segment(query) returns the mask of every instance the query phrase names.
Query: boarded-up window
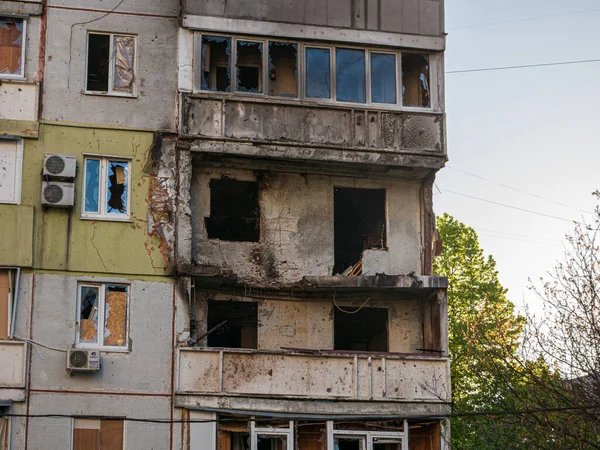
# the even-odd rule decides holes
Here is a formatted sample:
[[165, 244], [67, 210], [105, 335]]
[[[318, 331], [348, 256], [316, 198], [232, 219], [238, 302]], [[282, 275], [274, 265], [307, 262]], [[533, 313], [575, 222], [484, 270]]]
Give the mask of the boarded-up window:
[[88, 37], [86, 91], [100, 93], [126, 95], [134, 95], [135, 69], [135, 53], [136, 41], [134, 36], [90, 33]]
[[128, 344], [128, 286], [108, 284], [86, 284], [79, 285], [79, 297], [77, 331], [77, 343], [82, 346], [99, 346], [113, 348], [127, 348]]
[[0, 17], [0, 77], [20, 77], [24, 76], [23, 66], [24, 48], [24, 41], [25, 21], [20, 18]]
[[0, 139], [0, 203], [20, 203], [22, 165], [22, 150], [21, 141], [10, 139]]
[[73, 450], [123, 450], [124, 441], [123, 437], [124, 425], [124, 421], [119, 419], [113, 420], [79, 419], [74, 419], [73, 426]]

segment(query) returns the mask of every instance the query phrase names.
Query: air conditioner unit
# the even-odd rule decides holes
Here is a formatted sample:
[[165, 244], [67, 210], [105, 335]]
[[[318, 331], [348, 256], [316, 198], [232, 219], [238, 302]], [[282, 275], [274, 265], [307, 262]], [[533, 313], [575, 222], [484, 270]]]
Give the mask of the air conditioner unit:
[[72, 155], [49, 154], [49, 153], [45, 155], [43, 171], [43, 175], [47, 177], [68, 178], [76, 178], [76, 157]]
[[98, 371], [100, 368], [100, 353], [98, 350], [88, 349], [80, 349], [72, 348], [67, 350], [67, 370], [74, 371], [87, 371], [85, 372]]
[[44, 182], [42, 184], [42, 205], [57, 207], [70, 207], [74, 205], [75, 197], [75, 187], [74, 183], [64, 182]]

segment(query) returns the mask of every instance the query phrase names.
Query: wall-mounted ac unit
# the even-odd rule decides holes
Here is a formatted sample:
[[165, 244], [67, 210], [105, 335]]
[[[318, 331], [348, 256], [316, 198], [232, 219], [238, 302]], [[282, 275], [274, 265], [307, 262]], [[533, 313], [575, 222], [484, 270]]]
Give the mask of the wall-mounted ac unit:
[[100, 353], [98, 350], [86, 349], [80, 349], [72, 348], [67, 351], [67, 370], [74, 371], [98, 371], [100, 368]]
[[47, 177], [68, 178], [76, 178], [76, 157], [72, 155], [49, 154], [49, 153], [45, 155], [43, 171], [43, 175]]
[[62, 182], [44, 182], [42, 184], [42, 205], [57, 207], [70, 207], [74, 205], [75, 197], [75, 187], [74, 183]]

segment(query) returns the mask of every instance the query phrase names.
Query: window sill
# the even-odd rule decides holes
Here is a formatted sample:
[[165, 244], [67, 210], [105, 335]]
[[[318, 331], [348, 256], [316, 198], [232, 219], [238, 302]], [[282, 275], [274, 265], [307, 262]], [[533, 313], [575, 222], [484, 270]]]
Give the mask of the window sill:
[[81, 220], [100, 221], [114, 222], [133, 223], [133, 221], [130, 216], [124, 217], [115, 217], [103, 215], [94, 216], [88, 215], [81, 215], [80, 218]]
[[104, 353], [117, 353], [126, 354], [131, 353], [131, 349], [127, 348], [109, 347], [105, 347], [93, 345], [88, 345], [76, 344], [75, 347], [76, 349], [85, 350], [95, 350]]
[[95, 91], [83, 91], [82, 93], [85, 95], [91, 96], [108, 97], [125, 98], [132, 99], [137, 99], [139, 95], [135, 94], [123, 94], [111, 92]]
[[22, 75], [10, 75], [2, 74], [4, 75], [0, 75], [0, 82], [11, 81], [24, 82], [28, 81], [26, 77]]

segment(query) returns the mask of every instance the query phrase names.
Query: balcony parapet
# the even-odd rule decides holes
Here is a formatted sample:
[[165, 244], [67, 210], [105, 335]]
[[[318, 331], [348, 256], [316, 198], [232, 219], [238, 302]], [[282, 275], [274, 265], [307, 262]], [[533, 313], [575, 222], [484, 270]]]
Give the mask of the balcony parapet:
[[27, 344], [19, 341], [5, 340], [0, 340], [0, 401], [25, 401], [26, 376]]

